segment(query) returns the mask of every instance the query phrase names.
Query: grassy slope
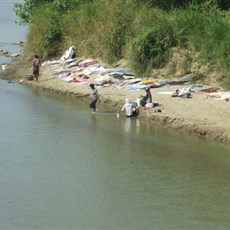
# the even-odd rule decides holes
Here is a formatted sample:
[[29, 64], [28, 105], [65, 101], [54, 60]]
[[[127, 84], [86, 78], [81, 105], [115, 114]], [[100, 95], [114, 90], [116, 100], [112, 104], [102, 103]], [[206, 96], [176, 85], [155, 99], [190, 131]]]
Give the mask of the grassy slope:
[[144, 77], [179, 77], [189, 74], [193, 74], [198, 81], [209, 81], [211, 80], [223, 85], [226, 89], [230, 89], [230, 79], [228, 75], [230, 67], [230, 29], [228, 12], [223, 12], [214, 6], [206, 5], [191, 5], [185, 9], [176, 9], [166, 12], [157, 8], [135, 4], [135, 1], [113, 0], [115, 1], [99, 0], [98, 1], [81, 4], [73, 9], [69, 9], [65, 11], [56, 10], [50, 3], [43, 4], [36, 8], [32, 17], [26, 50], [26, 55], [31, 57], [33, 53], [37, 53], [44, 59], [59, 56], [70, 46], [75, 45], [78, 51], [78, 56], [83, 57], [101, 58], [106, 63], [113, 64], [122, 59], [125, 59], [131, 69], [138, 75]]

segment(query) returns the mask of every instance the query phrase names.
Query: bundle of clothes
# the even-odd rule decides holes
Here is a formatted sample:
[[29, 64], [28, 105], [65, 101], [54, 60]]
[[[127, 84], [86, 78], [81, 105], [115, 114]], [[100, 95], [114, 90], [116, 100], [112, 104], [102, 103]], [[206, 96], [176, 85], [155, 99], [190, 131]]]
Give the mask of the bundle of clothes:
[[187, 99], [187, 98], [191, 98], [191, 93], [194, 92], [191, 87], [188, 87], [186, 88], [177, 89], [175, 92], [175, 93], [172, 94], [172, 97], [179, 97]]

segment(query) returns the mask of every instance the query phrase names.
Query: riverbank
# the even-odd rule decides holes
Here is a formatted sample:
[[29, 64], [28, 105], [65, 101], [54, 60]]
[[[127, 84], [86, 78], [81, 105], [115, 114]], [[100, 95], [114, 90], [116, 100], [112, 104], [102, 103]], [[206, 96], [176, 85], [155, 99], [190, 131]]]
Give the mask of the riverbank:
[[[228, 122], [230, 115], [230, 101], [224, 99], [204, 90], [214, 86], [205, 86], [194, 88], [190, 98], [186, 99], [179, 97], [173, 97], [171, 96], [177, 89], [192, 86], [188, 83], [179, 85], [165, 85], [161, 87], [151, 88], [152, 97], [154, 102], [158, 102], [160, 106], [154, 108], [144, 109], [142, 106], [139, 117], [155, 127], [155, 125], [173, 129], [177, 132], [182, 132], [212, 141], [224, 143], [230, 143], [230, 123]], [[18, 62], [21, 63], [12, 66], [6, 75], [9, 80], [16, 79], [21, 84], [64, 95], [78, 98], [88, 103], [91, 90], [88, 86], [90, 82], [99, 83], [95, 81], [97, 74], [94, 73], [80, 81], [71, 81], [65, 81], [70, 70], [76, 76], [82, 75], [83, 68], [76, 67], [69, 67], [57, 65], [48, 65], [44, 63], [41, 68], [39, 83], [26, 79], [31, 73], [28, 63]], [[133, 102], [141, 95], [145, 94], [145, 90], [129, 90], [130, 88], [119, 85], [111, 84], [102, 85], [98, 84], [97, 88], [101, 97], [101, 102], [98, 106], [98, 110], [108, 108], [115, 111], [120, 109], [124, 103], [125, 99], [130, 98]], [[220, 95], [225, 91], [219, 87], [216, 93]], [[162, 112], [156, 112], [156, 109], [160, 109]], [[98, 63], [93, 64], [98, 66]], [[122, 68], [118, 66], [115, 68]]]

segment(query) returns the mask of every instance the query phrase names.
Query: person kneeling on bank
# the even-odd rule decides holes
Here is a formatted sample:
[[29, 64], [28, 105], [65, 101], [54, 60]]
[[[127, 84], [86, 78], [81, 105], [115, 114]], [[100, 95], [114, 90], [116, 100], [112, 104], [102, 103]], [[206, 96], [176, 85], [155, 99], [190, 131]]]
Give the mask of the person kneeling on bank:
[[131, 102], [129, 98], [128, 97], [125, 101], [125, 103], [120, 111], [125, 111], [125, 113], [127, 117], [131, 117], [138, 116], [139, 112], [138, 108], [137, 107], [134, 103]]

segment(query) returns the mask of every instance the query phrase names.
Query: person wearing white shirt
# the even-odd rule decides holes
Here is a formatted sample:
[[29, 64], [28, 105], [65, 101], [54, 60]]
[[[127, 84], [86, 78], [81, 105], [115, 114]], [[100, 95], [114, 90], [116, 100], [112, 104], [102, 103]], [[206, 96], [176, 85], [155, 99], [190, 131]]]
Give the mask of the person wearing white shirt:
[[132, 104], [130, 100], [128, 97], [125, 101], [125, 103], [120, 111], [125, 111], [126, 116], [129, 117], [138, 116], [139, 112], [137, 108], [133, 105], [133, 102]]

